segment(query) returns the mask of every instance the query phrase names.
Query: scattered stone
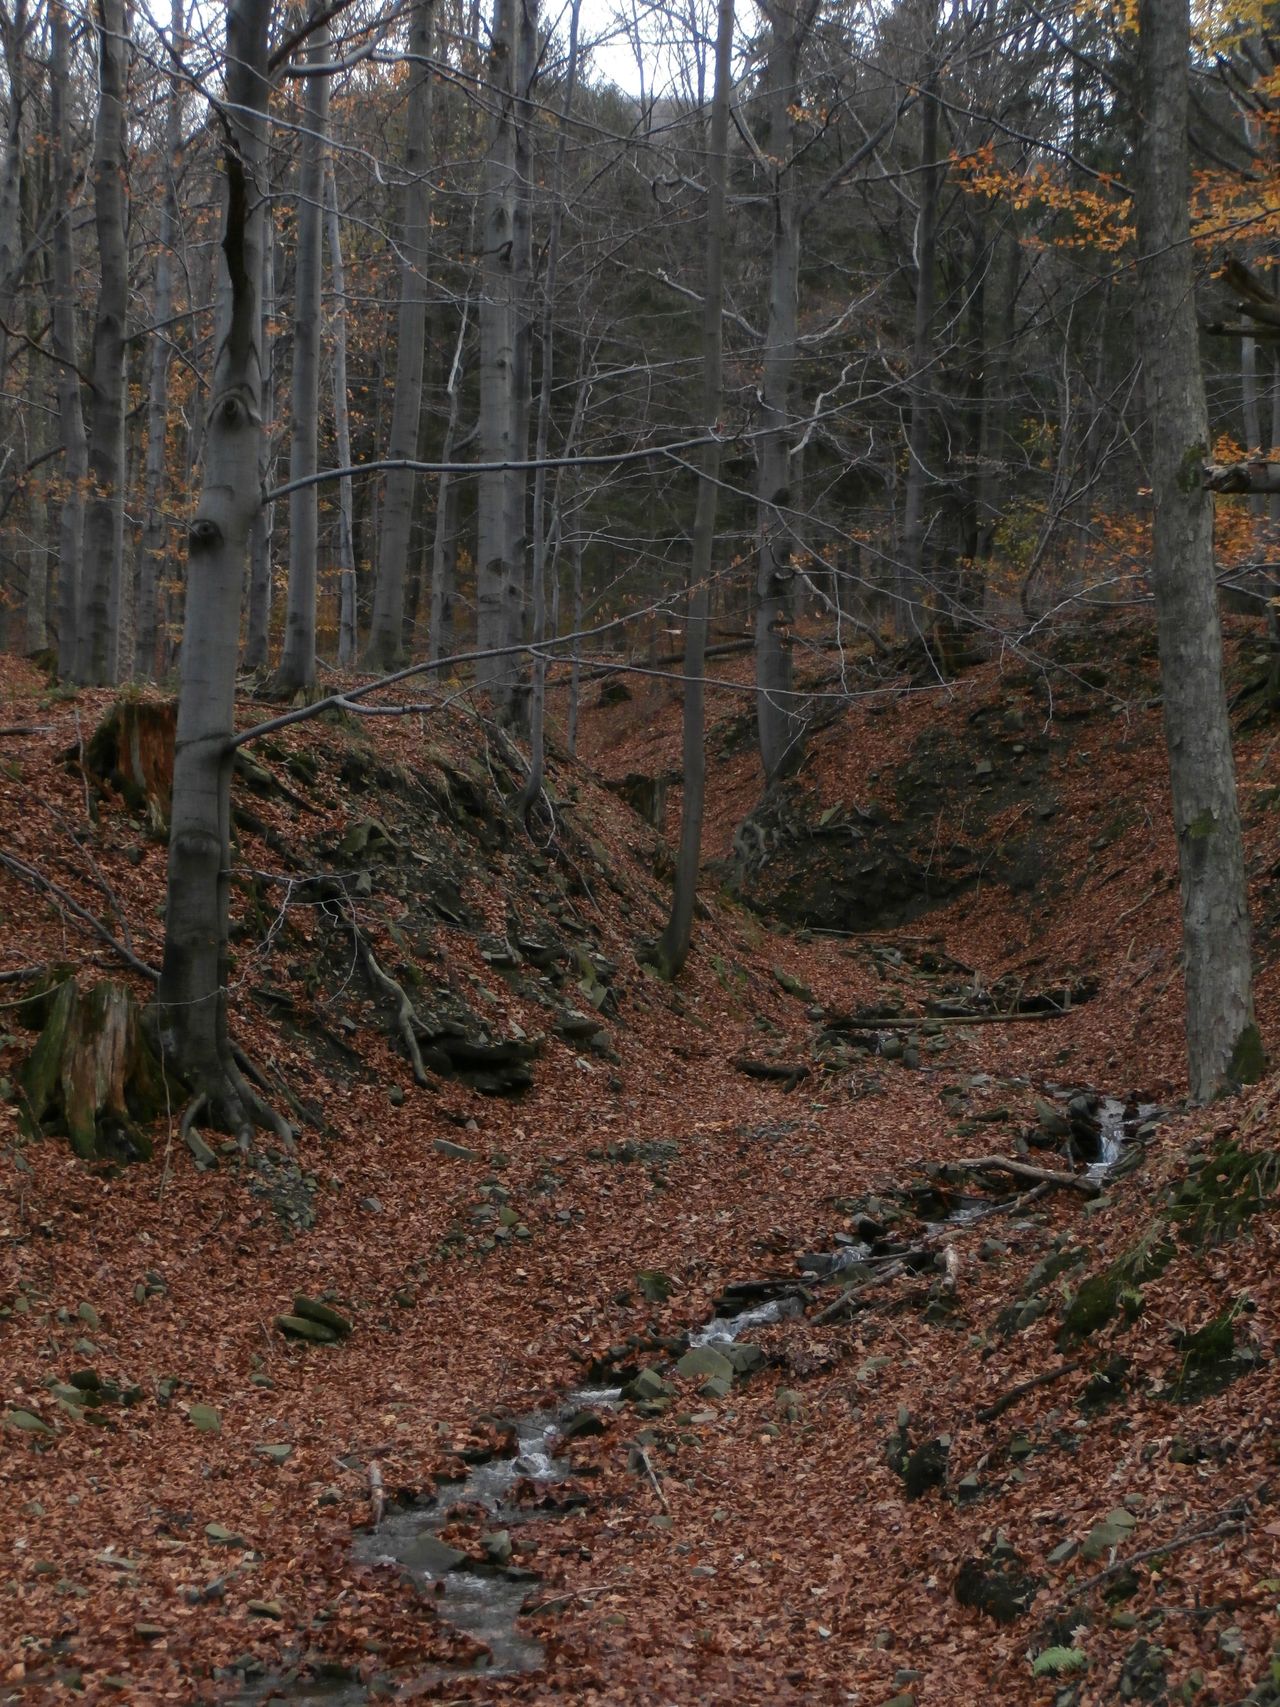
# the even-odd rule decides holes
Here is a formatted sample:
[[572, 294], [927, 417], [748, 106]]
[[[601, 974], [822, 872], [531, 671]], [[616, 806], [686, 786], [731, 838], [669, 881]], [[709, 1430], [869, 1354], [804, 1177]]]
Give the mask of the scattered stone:
[[485, 1533], [481, 1539], [486, 1556], [494, 1564], [500, 1567], [510, 1564], [513, 1554], [512, 1540], [509, 1530], [501, 1529]]
[[442, 1138], [435, 1138], [433, 1142], [433, 1149], [441, 1155], [459, 1160], [476, 1161], [480, 1159], [479, 1152], [473, 1149]]
[[702, 1378], [708, 1381], [724, 1382], [726, 1394], [733, 1378], [734, 1369], [728, 1358], [718, 1350], [708, 1345], [691, 1347], [675, 1364], [675, 1373], [684, 1378]]
[[274, 1318], [274, 1324], [277, 1329], [288, 1337], [307, 1340], [314, 1343], [327, 1344], [338, 1342], [340, 1336], [335, 1330], [322, 1323], [314, 1321], [306, 1317], [285, 1314]]
[[1136, 1526], [1137, 1520], [1133, 1514], [1118, 1506], [1090, 1530], [1080, 1548], [1080, 1558], [1086, 1562], [1095, 1562], [1104, 1558], [1124, 1542]]
[[281, 1603], [275, 1600], [252, 1599], [247, 1602], [247, 1610], [252, 1615], [278, 1620], [284, 1617], [284, 1612]]
[[361, 1199], [359, 1207], [370, 1213], [378, 1214], [383, 1212], [383, 1204], [379, 1198], [371, 1195]]
[[401, 1557], [405, 1564], [434, 1577], [442, 1576], [466, 1562], [468, 1554], [449, 1545], [428, 1531], [422, 1531], [407, 1547]]
[[188, 1420], [200, 1433], [220, 1434], [222, 1425], [219, 1413], [213, 1406], [203, 1403], [193, 1403], [188, 1410]]
[[211, 1522], [205, 1526], [204, 1532], [207, 1539], [215, 1544], [246, 1549], [251, 1545], [244, 1537], [231, 1530], [219, 1522]]
[[605, 1423], [598, 1413], [589, 1409], [581, 1409], [576, 1411], [564, 1422], [559, 1431], [562, 1441], [566, 1442], [576, 1439], [602, 1435], [605, 1431]]
[[5, 1426], [25, 1432], [36, 1434], [53, 1434], [53, 1429], [38, 1416], [29, 1410], [19, 1408], [10, 1410], [4, 1414], [3, 1421]]
[[658, 1370], [651, 1368], [642, 1370], [621, 1388], [622, 1398], [640, 1401], [649, 1401], [669, 1395], [670, 1390]]
[[284, 1465], [292, 1454], [294, 1449], [292, 1445], [287, 1443], [273, 1443], [259, 1442], [255, 1448], [257, 1453], [278, 1466]]
[[81, 1302], [77, 1307], [76, 1313], [79, 1319], [85, 1323], [91, 1330], [97, 1330], [101, 1325], [99, 1314], [89, 1302]]
[[353, 1331], [353, 1323], [345, 1316], [324, 1302], [301, 1294], [294, 1294], [292, 1314], [330, 1328], [335, 1335], [344, 1337]]
[[391, 1106], [398, 1108], [403, 1106], [406, 1100], [404, 1088], [398, 1085], [392, 1085], [388, 1091], [388, 1100]]

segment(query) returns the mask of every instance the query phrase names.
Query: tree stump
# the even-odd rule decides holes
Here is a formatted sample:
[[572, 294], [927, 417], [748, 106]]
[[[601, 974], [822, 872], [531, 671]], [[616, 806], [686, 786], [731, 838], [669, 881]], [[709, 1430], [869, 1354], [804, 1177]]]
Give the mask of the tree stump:
[[153, 1148], [142, 1126], [168, 1107], [164, 1074], [145, 1036], [141, 1011], [129, 987], [113, 980], [102, 980], [83, 993], [73, 978], [68, 978], [51, 993], [45, 1025], [25, 1066], [22, 1082], [29, 1130], [37, 1134], [45, 1131], [65, 1133], [75, 1154], [83, 1158], [148, 1159]]
[[122, 698], [116, 701], [82, 750], [72, 752], [94, 780], [107, 783], [121, 794], [132, 811], [145, 813], [154, 831], [167, 830], [171, 808], [177, 704], [171, 700], [145, 700]]

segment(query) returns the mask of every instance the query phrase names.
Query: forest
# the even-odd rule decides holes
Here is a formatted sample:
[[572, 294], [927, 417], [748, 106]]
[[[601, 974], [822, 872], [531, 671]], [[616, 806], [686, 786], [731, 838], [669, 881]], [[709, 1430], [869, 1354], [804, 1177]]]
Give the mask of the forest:
[[875, 0], [564, 0], [226, 0], [225, 7], [0, 0], [0, 1538], [0, 1702], [860, 1703], [862, 1707], [1280, 1703], [1277, 1480], [1280, 1125], [1280, 786], [1280, 16], [1266, 0]]

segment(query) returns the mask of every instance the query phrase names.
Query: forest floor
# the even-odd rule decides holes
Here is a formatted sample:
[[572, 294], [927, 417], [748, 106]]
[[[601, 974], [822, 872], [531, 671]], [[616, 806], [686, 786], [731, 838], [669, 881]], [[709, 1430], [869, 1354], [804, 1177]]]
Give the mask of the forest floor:
[[[556, 756], [531, 834], [502, 805], [519, 776], [506, 738], [457, 704], [421, 718], [303, 723], [258, 746], [236, 789], [232, 1029], [298, 1128], [295, 1147], [183, 1140], [178, 1103], [153, 1127], [150, 1159], [78, 1161], [63, 1138], [24, 1132], [21, 1083], [42, 1015], [26, 971], [64, 965], [150, 993], [106, 939], [158, 965], [164, 924], [164, 754], [83, 763], [112, 696], [51, 692], [31, 667], [7, 662], [0, 685], [0, 1137], [5, 1147], [0, 1290], [0, 1535], [10, 1574], [0, 1594], [0, 1702], [355, 1702], [370, 1698], [587, 1703], [1110, 1703], [1122, 1700], [1275, 1703], [1280, 1614], [1277, 1314], [1280, 1303], [1280, 1077], [1205, 1112], [1184, 1109], [1176, 872], [1150, 631], [1118, 620], [1065, 635], [1042, 664], [991, 660], [944, 684], [866, 661], [842, 684], [822, 663], [810, 685], [856, 697], [818, 730], [797, 782], [761, 814], [744, 675], [730, 664], [711, 708], [707, 875], [692, 959], [674, 988], [655, 980], [634, 954], [663, 923], [678, 802], [678, 704], [669, 685], [591, 688], [579, 763]], [[1238, 741], [1264, 1038], [1280, 1036], [1278, 728], [1242, 702]], [[492, 1645], [520, 1668], [500, 1677], [450, 1613], [464, 1577], [521, 1614]], [[416, 1084], [362, 942], [412, 999], [427, 1083]], [[281, 1331], [298, 1295], [328, 1303], [352, 1328], [330, 1344]], [[1099, 1112], [1119, 1139], [1112, 1173], [1062, 1153], [1093, 1145]], [[993, 1157], [1060, 1171], [1062, 1189], [961, 1161]], [[762, 1302], [765, 1316], [685, 1355], [714, 1319]], [[1243, 624], [1233, 638], [1233, 688], [1244, 686], [1259, 646]], [[657, 827], [626, 803], [669, 776]], [[471, 1499], [518, 1452], [497, 1512]]]

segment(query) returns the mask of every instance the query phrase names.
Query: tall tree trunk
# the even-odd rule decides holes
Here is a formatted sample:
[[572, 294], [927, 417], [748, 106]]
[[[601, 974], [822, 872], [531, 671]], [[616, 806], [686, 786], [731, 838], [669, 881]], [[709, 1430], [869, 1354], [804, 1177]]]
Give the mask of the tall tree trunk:
[[796, 767], [802, 755], [803, 723], [792, 693], [792, 582], [790, 523], [783, 510], [793, 511], [790, 472], [790, 418], [792, 377], [797, 351], [799, 236], [798, 201], [793, 160], [797, 70], [800, 48], [815, 11], [809, 0], [774, 0], [765, 8], [771, 31], [767, 71], [769, 156], [772, 172], [769, 306], [761, 388], [763, 435], [760, 444], [757, 480], [758, 532], [756, 592], [756, 704], [758, 737], [766, 788], [777, 778]]
[[1154, 510], [1154, 581], [1174, 821], [1179, 847], [1190, 1091], [1194, 1101], [1205, 1102], [1258, 1078], [1265, 1063], [1253, 1005], [1247, 901], [1229, 722], [1222, 680], [1222, 645], [1214, 582], [1212, 502], [1201, 479], [1210, 441], [1194, 302], [1194, 263], [1189, 224], [1188, 84], [1189, 0], [1140, 0], [1138, 44], [1141, 98], [1138, 215], [1141, 344], [1152, 437], [1151, 468]]
[[[512, 462], [516, 454], [515, 206], [516, 202], [515, 69], [517, 42], [514, 11], [521, 0], [495, 0], [489, 70], [489, 97], [496, 109], [494, 134], [486, 161], [481, 266], [478, 450], [480, 461], [491, 464]], [[520, 626], [520, 588], [507, 473], [492, 469], [478, 476], [477, 569], [477, 648], [483, 651], [513, 645]], [[514, 705], [516, 672], [512, 657], [479, 659], [476, 669], [477, 686], [491, 696], [500, 712], [508, 713]]]
[[59, 507], [57, 595], [58, 673], [63, 678], [73, 677], [76, 669], [79, 586], [83, 541], [84, 494], [87, 474], [87, 445], [83, 412], [76, 317], [74, 233], [72, 212], [75, 169], [70, 109], [70, 28], [65, 8], [59, 3], [50, 7], [50, 117], [56, 151], [53, 194], [57, 214], [52, 233], [52, 348], [58, 363], [58, 401], [59, 427], [64, 449], [63, 472], [64, 493]]
[[[326, 170], [326, 202], [333, 304], [333, 345], [332, 368], [336, 451], [339, 467], [351, 467], [351, 450], [347, 368], [347, 312], [345, 278], [335, 176], [331, 160]], [[338, 665], [346, 669], [355, 665], [357, 652], [357, 595], [353, 527], [353, 501], [351, 477], [343, 477], [338, 484], [339, 513], [337, 555], [339, 579], [339, 616]]]
[[[410, 52], [415, 56], [411, 66], [406, 121], [404, 201], [400, 234], [400, 288], [394, 397], [386, 454], [389, 459], [415, 459], [418, 455], [423, 386], [430, 196], [428, 176], [430, 150], [431, 72], [425, 62], [433, 46], [433, 0], [420, 0], [410, 15]], [[386, 473], [371, 625], [365, 663], [372, 670], [392, 670], [404, 662], [405, 599], [416, 480], [412, 471], [393, 470]]]
[[[330, 81], [326, 74], [307, 79], [299, 180], [291, 400], [290, 479], [294, 482], [316, 474], [318, 466], [318, 431], [326, 145]], [[288, 696], [313, 694], [316, 681], [318, 490], [314, 483], [289, 493], [290, 557], [284, 642], [280, 664], [272, 685], [275, 692]], [[330, 56], [330, 32], [322, 23], [312, 33], [309, 57], [313, 64], [325, 64]]]
[[907, 444], [908, 453], [896, 619], [900, 634], [916, 633], [922, 625], [922, 606], [926, 591], [924, 570], [925, 544], [924, 496], [930, 477], [928, 467], [930, 424], [936, 407], [929, 378], [933, 354], [933, 327], [936, 299], [936, 252], [939, 197], [945, 163], [938, 165], [938, 74], [936, 60], [937, 8], [929, 9], [928, 71], [923, 85], [920, 196], [914, 241], [916, 289], [911, 362], [912, 366], [910, 410]]
[[[158, 587], [168, 558], [169, 524], [167, 517], [165, 467], [168, 419], [168, 381], [171, 340], [167, 326], [173, 303], [174, 252], [179, 230], [177, 180], [182, 142], [180, 82], [176, 72], [170, 72], [166, 108], [164, 178], [152, 314], [160, 332], [152, 338], [144, 474], [144, 514], [137, 562], [133, 669], [136, 677], [150, 680], [157, 666]], [[183, 0], [172, 0], [171, 33], [175, 49], [180, 53], [184, 30]]]
[[91, 407], [88, 447], [89, 487], [85, 519], [76, 673], [80, 683], [100, 685], [117, 679], [122, 607], [126, 434], [126, 334], [127, 298], [125, 94], [128, 45], [124, 34], [124, 0], [97, 0], [97, 21], [99, 104], [96, 124], [93, 179], [100, 282], [93, 345]]
[[[683, 783], [680, 838], [670, 915], [657, 949], [657, 966], [664, 978], [675, 979], [689, 956], [701, 850], [701, 834], [705, 793], [704, 671], [719, 485], [720, 449], [715, 441], [701, 448], [687, 599], [683, 721]], [[734, 0], [719, 0], [715, 60], [715, 81], [706, 161], [707, 193], [700, 427], [713, 431], [720, 412], [722, 397], [723, 252], [725, 235], [728, 128]]]
[[[554, 318], [564, 211], [563, 188], [565, 154], [576, 86], [578, 43], [581, 0], [572, 0], [568, 44], [569, 62], [552, 170], [551, 193], [551, 224], [547, 242], [543, 308], [540, 332], [541, 367], [535, 441], [535, 469], [532, 514], [532, 574], [534, 651], [529, 709], [530, 769], [518, 801], [518, 810], [526, 815], [539, 797], [544, 782], [545, 744], [546, 659], [543, 649], [547, 636], [547, 543], [546, 506], [547, 470], [544, 465], [549, 445], [554, 373]], [[571, 429], [570, 445], [576, 435]]]
[[231, 746], [241, 595], [252, 518], [259, 504], [261, 360], [262, 221], [253, 216], [264, 189], [268, 30], [272, 0], [228, 0], [224, 166], [228, 194], [222, 248], [225, 264], [201, 500], [189, 532], [189, 561], [174, 770], [163, 964], [155, 1011], [164, 1059], [205, 1103], [208, 1119], [247, 1137], [256, 1120], [273, 1120], [244, 1081], [232, 1058], [227, 1025]]
[[[266, 193], [250, 213], [261, 227], [258, 244], [262, 268], [261, 297], [262, 332], [260, 345], [262, 366], [261, 408], [264, 429], [260, 437], [260, 489], [266, 492], [273, 487], [277, 456], [276, 431], [280, 341], [274, 333], [277, 305], [277, 247], [269, 181]], [[248, 578], [248, 604], [243, 664], [248, 671], [264, 671], [269, 661], [273, 593], [273, 551], [275, 503], [264, 503], [257, 509], [251, 526]], [[270, 173], [269, 155], [264, 158], [264, 172]]]
[[[453, 596], [453, 568], [456, 563], [456, 489], [453, 478], [448, 472], [442, 472], [438, 480], [431, 556], [427, 644], [427, 656], [433, 663], [443, 657], [446, 615]], [[447, 463], [453, 458], [457, 437], [463, 356], [467, 327], [469, 304], [464, 300], [454, 354], [446, 384], [448, 412], [440, 460]]]
[[26, 38], [31, 24], [25, 0], [17, 0], [11, 16], [7, 8], [0, 8], [0, 41], [8, 87], [8, 108], [0, 162], [0, 392], [6, 389], [9, 349], [8, 327], [12, 325], [22, 257], [22, 213], [25, 145], [26, 87]]

